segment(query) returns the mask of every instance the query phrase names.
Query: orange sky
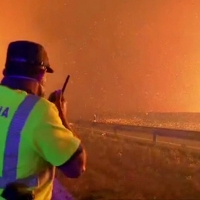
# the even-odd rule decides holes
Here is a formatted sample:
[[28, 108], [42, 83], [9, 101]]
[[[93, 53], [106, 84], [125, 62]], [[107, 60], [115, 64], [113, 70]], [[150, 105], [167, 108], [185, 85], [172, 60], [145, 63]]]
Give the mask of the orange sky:
[[5, 57], [5, 50], [9, 40], [28, 39], [40, 42], [46, 46], [52, 65], [57, 73], [48, 78], [55, 79], [47, 88], [48, 92], [61, 86], [67, 74], [72, 74], [66, 96], [69, 106], [69, 111], [72, 116], [87, 116], [95, 112], [100, 113], [130, 113], [134, 111], [186, 111], [200, 112], [200, 0], [89, 0], [63, 0], [51, 1], [43, 0], [25, 1], [21, 0], [15, 1], [4, 0], [0, 2], [0, 9], [2, 17], [0, 17], [0, 63], [3, 68]]

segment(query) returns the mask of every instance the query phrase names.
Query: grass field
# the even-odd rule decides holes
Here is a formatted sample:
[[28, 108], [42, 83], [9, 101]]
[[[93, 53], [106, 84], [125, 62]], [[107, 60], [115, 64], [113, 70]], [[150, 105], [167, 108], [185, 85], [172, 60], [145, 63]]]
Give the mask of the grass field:
[[58, 177], [61, 181], [68, 189], [72, 193], [76, 199], [81, 200], [119, 199], [160, 199], [164, 200], [175, 199], [200, 199], [200, 155], [172, 148], [153, 146], [150, 144], [143, 144], [130, 140], [119, 138], [113, 138], [106, 136], [99, 135], [98, 133], [92, 133], [87, 130], [77, 130], [84, 143], [88, 153], [88, 160], [87, 171], [83, 176], [76, 180], [67, 180], [58, 172]]

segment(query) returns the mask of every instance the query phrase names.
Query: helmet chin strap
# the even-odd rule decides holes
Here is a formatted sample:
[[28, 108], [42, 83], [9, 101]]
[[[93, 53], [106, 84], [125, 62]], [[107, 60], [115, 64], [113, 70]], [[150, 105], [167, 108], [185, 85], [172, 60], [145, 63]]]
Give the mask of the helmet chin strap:
[[6, 76], [2, 79], [1, 84], [2, 85], [6, 86], [12, 89], [16, 89], [25, 91], [30, 94], [33, 94], [39, 96], [44, 97], [45, 92], [43, 85], [35, 79], [27, 77], [21, 76]]

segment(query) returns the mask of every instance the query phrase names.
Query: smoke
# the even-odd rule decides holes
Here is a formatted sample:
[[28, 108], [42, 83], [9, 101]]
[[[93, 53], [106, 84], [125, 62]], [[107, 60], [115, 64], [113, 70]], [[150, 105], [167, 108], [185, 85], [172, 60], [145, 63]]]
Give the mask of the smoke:
[[42, 0], [26, 1], [22, 0], [14, 1], [0, 1], [1, 16], [0, 21], [0, 63], [3, 69], [6, 49], [9, 42], [13, 40], [24, 39], [36, 41], [44, 45], [49, 55], [51, 65], [55, 70], [55, 74], [47, 76], [49, 84], [47, 88], [48, 93], [61, 87], [67, 75], [72, 75], [65, 95], [67, 99], [71, 118], [92, 117], [94, 113], [103, 115], [114, 114], [124, 114], [139, 111], [196, 111], [200, 108], [198, 104], [200, 96], [195, 88], [200, 85], [198, 80], [199, 46], [198, 14], [200, 13], [198, 9], [199, 3], [195, 2], [169, 0], [171, 1], [157, 0], [152, 1], [146, 0], [142, 1], [124, 0], [62, 0], [52, 1]]

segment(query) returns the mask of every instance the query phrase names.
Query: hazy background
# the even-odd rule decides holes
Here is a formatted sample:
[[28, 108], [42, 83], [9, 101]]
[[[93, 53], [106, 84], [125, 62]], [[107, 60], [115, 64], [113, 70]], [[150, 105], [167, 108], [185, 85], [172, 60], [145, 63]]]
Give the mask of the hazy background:
[[49, 76], [48, 93], [62, 86], [66, 76], [70, 73], [71, 77], [67, 90], [66, 96], [68, 103], [70, 117], [92, 117], [93, 113], [107, 114], [112, 113], [119, 115], [138, 111], [177, 112], [200, 112], [200, 0], [194, 0], [41, 0], [1, 0], [0, 5], [0, 65], [2, 70], [4, 65], [5, 55], [7, 45], [11, 40], [26, 39], [42, 43], [47, 49], [52, 67], [55, 69], [55, 74]]

